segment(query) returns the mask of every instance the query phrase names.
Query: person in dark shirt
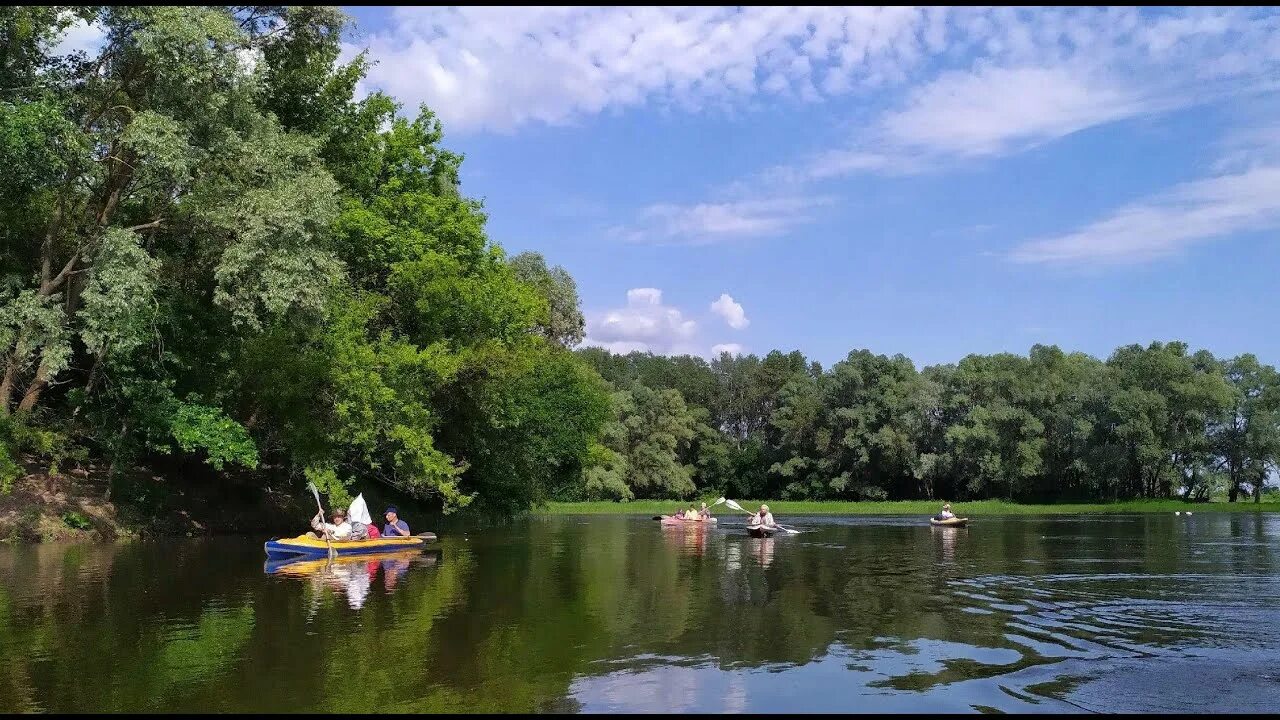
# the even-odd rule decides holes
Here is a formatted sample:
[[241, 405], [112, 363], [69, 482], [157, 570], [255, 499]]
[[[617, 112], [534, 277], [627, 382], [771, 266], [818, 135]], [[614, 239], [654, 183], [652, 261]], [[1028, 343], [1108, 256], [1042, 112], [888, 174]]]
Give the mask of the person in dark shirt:
[[384, 514], [386, 521], [382, 533], [383, 538], [407, 537], [411, 535], [409, 527], [405, 521], [398, 519], [397, 510], [395, 506], [388, 506]]

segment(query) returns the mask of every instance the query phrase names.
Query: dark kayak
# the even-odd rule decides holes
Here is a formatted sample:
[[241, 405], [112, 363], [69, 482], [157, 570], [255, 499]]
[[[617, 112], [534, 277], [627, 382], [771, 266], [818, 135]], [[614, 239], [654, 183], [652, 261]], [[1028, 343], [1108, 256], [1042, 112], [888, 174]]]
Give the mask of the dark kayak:
[[935, 518], [930, 518], [931, 525], [942, 527], [965, 527], [970, 520], [967, 518], [954, 518], [946, 520], [938, 520]]
[[771, 537], [776, 533], [776, 528], [759, 526], [749, 526], [747, 528], [747, 533], [753, 537]]

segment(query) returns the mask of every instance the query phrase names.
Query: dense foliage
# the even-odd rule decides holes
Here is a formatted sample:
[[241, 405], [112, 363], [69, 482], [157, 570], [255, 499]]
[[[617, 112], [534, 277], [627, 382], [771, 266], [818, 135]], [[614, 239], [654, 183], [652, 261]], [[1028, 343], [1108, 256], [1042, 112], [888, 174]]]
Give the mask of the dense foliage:
[[[1029, 355], [970, 356], [955, 365], [918, 369], [907, 359], [856, 351], [827, 371], [798, 352], [702, 359], [578, 350], [585, 327], [573, 278], [535, 252], [509, 258], [486, 234], [482, 205], [459, 192], [460, 156], [442, 147], [442, 127], [427, 108], [408, 114], [381, 92], [356, 98], [367, 59], [338, 63], [346, 17], [334, 8], [263, 6], [137, 7], [18, 6], [0, 9], [0, 396], [0, 492], [33, 456], [52, 467], [98, 459], [111, 469], [164, 462], [201, 463], [207, 479], [320, 485], [339, 503], [353, 484], [376, 480], [450, 510], [470, 506], [512, 515], [546, 499], [685, 497], [711, 490], [738, 496], [823, 499], [986, 498], [1050, 500], [1258, 494], [1280, 455], [1280, 378], [1250, 355], [1224, 361], [1177, 343], [1122, 347], [1106, 361], [1037, 345]], [[58, 49], [69, 27], [87, 22], [105, 32], [101, 46], [89, 52]]]
[[719, 357], [709, 363], [689, 356], [669, 358], [637, 353], [621, 356], [593, 347], [578, 352], [616, 387], [614, 416], [587, 467], [586, 492], [590, 498], [679, 497], [691, 495], [690, 477], [699, 489], [742, 497], [846, 500], [951, 498], [1039, 502], [1181, 497], [1203, 499], [1220, 492], [1233, 501], [1247, 491], [1257, 500], [1280, 459], [1280, 375], [1250, 354], [1224, 361], [1176, 342], [1118, 348], [1107, 361], [1038, 344], [1027, 355], [970, 355], [956, 364], [917, 369], [907, 358], [855, 351], [826, 371], [797, 353]]
[[[11, 478], [19, 452], [51, 453], [22, 440], [37, 430], [58, 436], [60, 447], [84, 447], [120, 466], [168, 454], [201, 459], [214, 471], [318, 482], [340, 501], [350, 483], [373, 478], [451, 509], [474, 503], [504, 512], [521, 509], [580, 479], [581, 467], [608, 412], [608, 388], [564, 346], [581, 340], [583, 323], [572, 278], [534, 253], [509, 259], [487, 236], [481, 204], [459, 193], [460, 156], [443, 149], [441, 127], [426, 108], [407, 118], [386, 95], [354, 96], [367, 61], [337, 62], [346, 17], [332, 8], [236, 7], [13, 7], [0, 10], [0, 277], [0, 471]], [[70, 24], [87, 19], [106, 32], [100, 50], [61, 54], [57, 45]]]

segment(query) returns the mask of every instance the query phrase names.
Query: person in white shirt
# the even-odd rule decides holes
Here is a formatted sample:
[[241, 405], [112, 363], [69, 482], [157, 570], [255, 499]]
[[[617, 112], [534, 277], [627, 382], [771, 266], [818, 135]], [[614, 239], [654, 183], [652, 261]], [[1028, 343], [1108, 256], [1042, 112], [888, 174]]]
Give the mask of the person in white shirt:
[[945, 503], [940, 513], [934, 517], [938, 520], [945, 520], [952, 519], [956, 517], [950, 510], [951, 507], [949, 503]]
[[754, 526], [758, 526], [771, 527], [775, 526], [775, 521], [767, 505], [762, 504], [758, 513], [752, 516], [749, 525]]
[[340, 541], [350, 539], [352, 532], [352, 525], [347, 521], [345, 511], [336, 508], [332, 513], [333, 523], [322, 523], [323, 518], [319, 511], [310, 523], [314, 530], [320, 533], [317, 537], [316, 533], [308, 533], [308, 536], [319, 540], [326, 536], [333, 540]]

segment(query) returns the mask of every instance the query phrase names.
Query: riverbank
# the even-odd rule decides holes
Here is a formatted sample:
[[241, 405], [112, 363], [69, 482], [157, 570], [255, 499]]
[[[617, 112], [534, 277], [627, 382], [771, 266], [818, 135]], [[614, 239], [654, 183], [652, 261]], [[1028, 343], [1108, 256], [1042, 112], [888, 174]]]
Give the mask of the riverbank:
[[205, 477], [191, 473], [164, 474], [137, 467], [119, 476], [112, 487], [108, 486], [106, 469], [90, 464], [61, 473], [48, 473], [35, 461], [24, 459], [25, 473], [13, 482], [7, 493], [0, 493], [0, 542], [19, 543], [58, 542], [99, 542], [151, 537], [187, 537], [246, 533], [279, 532], [291, 518], [300, 528], [314, 512], [314, 504], [266, 486], [231, 482], [209, 482]]
[[[1142, 500], [1107, 503], [1022, 504], [990, 501], [952, 502], [952, 511], [963, 517], [975, 516], [1125, 513], [1221, 512], [1280, 512], [1280, 502], [1224, 502], [1190, 503], [1179, 500]], [[833, 501], [765, 501], [774, 515], [932, 515], [940, 509], [940, 501], [845, 502]], [[585, 514], [659, 515], [672, 513], [676, 508], [688, 508], [689, 501], [669, 500], [640, 500], [623, 503], [610, 501], [586, 502], [553, 502], [534, 510], [535, 514], [552, 515]], [[761, 500], [734, 500], [747, 509], [759, 508]], [[721, 505], [713, 509], [716, 514], [740, 514]], [[705, 500], [709, 505], [717, 498], [709, 498]]]

